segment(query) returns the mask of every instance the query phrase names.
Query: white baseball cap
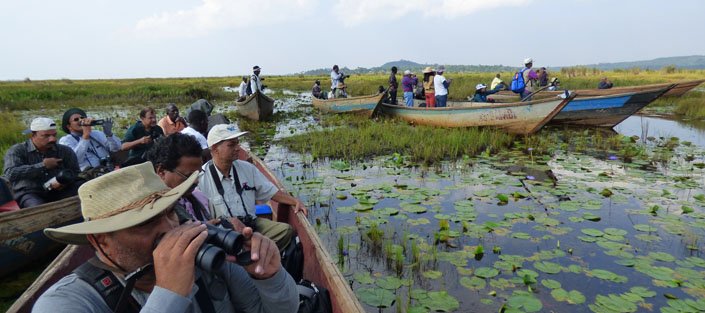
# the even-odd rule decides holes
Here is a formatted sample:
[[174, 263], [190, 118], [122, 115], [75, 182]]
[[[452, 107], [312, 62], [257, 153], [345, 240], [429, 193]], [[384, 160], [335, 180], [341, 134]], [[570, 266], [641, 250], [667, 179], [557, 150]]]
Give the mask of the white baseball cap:
[[56, 125], [54, 121], [52, 119], [44, 117], [39, 117], [32, 120], [30, 127], [28, 131], [29, 132], [37, 131], [56, 130]]
[[476, 85], [476, 90], [479, 90], [483, 88], [486, 88], [487, 86], [481, 83]]
[[404, 75], [408, 75], [412, 73], [411, 72], [410, 70], [405, 70], [404, 73]]
[[237, 127], [231, 124], [220, 124], [215, 126], [209, 131], [207, 139], [207, 143], [209, 148], [218, 143], [222, 141], [238, 138], [248, 133], [247, 131], [241, 132], [237, 131]]
[[531, 58], [527, 58], [524, 60], [524, 64], [526, 64], [533, 63], [533, 59]]

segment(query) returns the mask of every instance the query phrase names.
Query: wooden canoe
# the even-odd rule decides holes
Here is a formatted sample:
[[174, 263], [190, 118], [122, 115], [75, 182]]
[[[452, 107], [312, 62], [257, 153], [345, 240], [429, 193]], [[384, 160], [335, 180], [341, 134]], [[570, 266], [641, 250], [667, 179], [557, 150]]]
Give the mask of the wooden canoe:
[[365, 96], [342, 98], [327, 99], [327, 100], [320, 99], [313, 97], [312, 102], [313, 106], [325, 113], [351, 113], [349, 112], [371, 114], [372, 110], [382, 101], [384, 95], [382, 92], [381, 94]]
[[235, 102], [238, 114], [253, 120], [262, 121], [269, 119], [273, 115], [274, 100], [257, 90], [255, 93], [249, 96], [244, 100], [240, 102]]
[[612, 128], [670, 90], [676, 85], [672, 84], [665, 87], [625, 93], [600, 96], [584, 97], [579, 96], [573, 100], [558, 113], [549, 123], [552, 124], [565, 124]]
[[382, 113], [386, 115], [396, 117], [414, 124], [447, 127], [464, 127], [487, 126], [502, 129], [508, 132], [518, 134], [531, 134], [537, 131], [557, 114], [566, 105], [577, 95], [572, 94], [565, 99], [547, 99], [524, 102], [502, 103], [454, 102], [448, 102], [448, 107], [409, 107], [384, 103], [380, 107]]
[[34, 207], [17, 210], [0, 214], [0, 277], [16, 272], [26, 265], [44, 258], [65, 246], [47, 238], [43, 233], [43, 229], [49, 227], [58, 227], [73, 222], [79, 221], [81, 217], [80, 207], [78, 197], [73, 197]]
[[[290, 206], [270, 201], [270, 205], [276, 216], [277, 221], [289, 223], [296, 231], [302, 243], [304, 251], [304, 278], [328, 289], [332, 300], [333, 312], [338, 313], [361, 313], [365, 312], [362, 306], [350, 288], [346, 280], [326, 250], [317, 234], [303, 213], [291, 214], [292, 210]], [[21, 296], [8, 311], [12, 313], [21, 312], [30, 312], [33, 304], [42, 293], [57, 281], [70, 273], [78, 266], [94, 255], [93, 250], [88, 246], [69, 245], [62, 252]], [[284, 190], [284, 186], [259, 158], [242, 148], [239, 159], [250, 161], [272, 182], [281, 190]]]
[[[682, 81], [683, 82], [653, 84], [636, 86], [616, 87], [608, 89], [580, 89], [574, 91], [578, 94], [578, 98], [588, 97], [603, 96], [652, 90], [674, 86], [670, 90], [661, 96], [666, 97], [677, 97], [681, 96], [692, 89], [705, 82], [705, 78], [704, 80]], [[505, 101], [509, 99], [511, 101], [516, 101], [519, 97], [518, 95], [510, 91], [500, 91], [499, 93], [489, 96], [499, 101]], [[550, 97], [561, 94], [563, 91], [543, 91], [536, 94], [533, 98], [539, 98]]]

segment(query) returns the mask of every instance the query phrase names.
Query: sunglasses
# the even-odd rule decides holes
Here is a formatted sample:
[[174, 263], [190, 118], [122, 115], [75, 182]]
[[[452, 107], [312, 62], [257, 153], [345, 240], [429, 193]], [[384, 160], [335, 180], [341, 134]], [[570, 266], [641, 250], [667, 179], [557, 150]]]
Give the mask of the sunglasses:
[[[175, 169], [172, 172], [176, 173], [184, 179], [188, 179], [193, 173], [193, 172], [187, 175]], [[198, 176], [200, 177], [202, 175], [203, 171], [204, 170], [200, 169], [194, 172], [198, 172]]]
[[77, 122], [86, 117], [77, 117], [72, 120], [73, 122]]

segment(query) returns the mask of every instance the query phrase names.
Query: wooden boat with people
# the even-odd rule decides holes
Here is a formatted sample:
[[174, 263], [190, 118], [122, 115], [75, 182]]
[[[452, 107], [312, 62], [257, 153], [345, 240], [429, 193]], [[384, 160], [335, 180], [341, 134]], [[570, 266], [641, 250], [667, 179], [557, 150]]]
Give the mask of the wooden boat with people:
[[81, 220], [81, 214], [78, 196], [69, 198], [34, 207], [21, 209], [0, 213], [0, 278], [16, 272], [27, 265], [43, 259], [65, 246], [48, 238], [43, 233], [43, 229], [49, 227], [57, 227]]
[[237, 101], [235, 102], [238, 114], [252, 120], [261, 121], [269, 119], [273, 115], [274, 101], [275, 100], [256, 90], [256, 92], [248, 96], [242, 101]]
[[[636, 92], [640, 92], [650, 90], [655, 90], [672, 86], [667, 92], [661, 95], [661, 97], [679, 97], [703, 83], [705, 79], [701, 80], [697, 80], [668, 83], [663, 83], [635, 86], [615, 87], [608, 89], [583, 89], [573, 90], [578, 94], [578, 98], [588, 97], [603, 96]], [[500, 101], [516, 101], [519, 97], [516, 93], [506, 90], [490, 96], [490, 98]], [[534, 96], [534, 98], [542, 98], [560, 95], [564, 91], [541, 91]]]
[[640, 110], [647, 105], [671, 90], [675, 85], [672, 84], [665, 87], [660, 87], [638, 91], [617, 94], [586, 97], [578, 97], [573, 100], [566, 106], [551, 120], [549, 124], [565, 124], [612, 128]]
[[323, 99], [313, 98], [312, 101], [313, 106], [325, 113], [356, 113], [371, 114], [373, 109], [383, 100], [384, 93], [378, 93], [380, 94], [354, 97], [343, 98]]
[[382, 103], [379, 109], [382, 114], [399, 118], [413, 124], [446, 127], [469, 127], [484, 126], [497, 128], [511, 133], [524, 135], [533, 133], [537, 131], [548, 122], [577, 95], [572, 94], [564, 99], [546, 99], [523, 102], [501, 103], [457, 102], [449, 101], [446, 107], [411, 107]]
[[[334, 313], [361, 313], [365, 311], [329, 254], [315, 231], [303, 213], [294, 214], [290, 206], [271, 201], [269, 202], [276, 221], [285, 222], [291, 225], [297, 233], [302, 244], [304, 253], [304, 262], [303, 277], [319, 286], [326, 288], [329, 292]], [[12, 313], [21, 312], [30, 312], [33, 304], [43, 292], [60, 279], [70, 273], [77, 267], [95, 255], [93, 249], [87, 246], [68, 245], [8, 310]], [[283, 191], [285, 187], [266, 166], [263, 161], [248, 151], [241, 149], [239, 159], [250, 161], [273, 183]]]

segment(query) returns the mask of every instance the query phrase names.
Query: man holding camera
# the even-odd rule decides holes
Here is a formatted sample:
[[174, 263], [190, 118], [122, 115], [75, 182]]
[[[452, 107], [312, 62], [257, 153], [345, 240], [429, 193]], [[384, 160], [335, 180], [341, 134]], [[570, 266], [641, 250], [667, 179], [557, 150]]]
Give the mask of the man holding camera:
[[63, 199], [77, 194], [78, 183], [74, 180], [79, 170], [79, 165], [72, 148], [56, 143], [57, 137], [56, 125], [52, 119], [40, 117], [32, 121], [30, 127], [31, 137], [24, 142], [16, 144], [9, 149], [5, 156], [3, 174], [8, 180], [12, 186], [15, 200], [21, 208], [33, 207], [38, 205]]
[[53, 285], [38, 299], [33, 308], [34, 312], [158, 312], [296, 312], [298, 307], [298, 291], [292, 278], [282, 269], [276, 245], [269, 239], [246, 228], [242, 232], [244, 248], [250, 252], [252, 263], [241, 267], [233, 262], [235, 257], [229, 256], [223, 264], [207, 271], [200, 268], [203, 263], [196, 264], [196, 258], [205, 250], [201, 247], [212, 240], [205, 224], [198, 222], [186, 222], [180, 226], [174, 208], [176, 201], [192, 188], [198, 176], [196, 172], [174, 188], [167, 187], [155, 173], [149, 162], [108, 173], [86, 183], [79, 190], [83, 216], [86, 221], [56, 229], [46, 229], [45, 234], [52, 239], [67, 244], [91, 245], [97, 253], [93, 258]]
[[255, 218], [255, 206], [257, 201], [263, 202], [272, 199], [280, 203], [291, 205], [295, 213], [301, 211], [307, 216], [307, 210], [301, 201], [280, 190], [265, 177], [255, 166], [248, 162], [239, 160], [240, 147], [238, 138], [246, 134], [248, 132], [238, 132], [234, 126], [221, 124], [213, 127], [208, 134], [207, 142], [211, 150], [212, 160], [203, 165], [204, 176], [199, 180], [198, 188], [209, 198], [209, 208], [210, 216], [214, 218], [225, 217], [236, 217], [246, 225], [251, 227], [256, 231], [275, 241], [280, 250], [286, 248], [290, 243], [294, 232], [290, 225], [273, 221], [263, 218]]
[[150, 107], [145, 107], [140, 111], [139, 120], [129, 128], [125, 135], [124, 142], [122, 145], [122, 150], [129, 150], [128, 160], [122, 165], [130, 165], [144, 162], [144, 154], [148, 149], [152, 147], [154, 139], [155, 140], [165, 135], [161, 127], [157, 125], [156, 116], [154, 109]]
[[[109, 167], [110, 154], [119, 151], [121, 147], [121, 140], [112, 134], [112, 119], [96, 120], [87, 116], [84, 110], [77, 108], [73, 108], [66, 111], [62, 118], [62, 130], [68, 134], [59, 140], [60, 144], [70, 147], [75, 153], [79, 163], [79, 167], [82, 172], [91, 169], [105, 168], [108, 172], [113, 169]], [[102, 125], [103, 131], [95, 130], [91, 128], [96, 125]]]

